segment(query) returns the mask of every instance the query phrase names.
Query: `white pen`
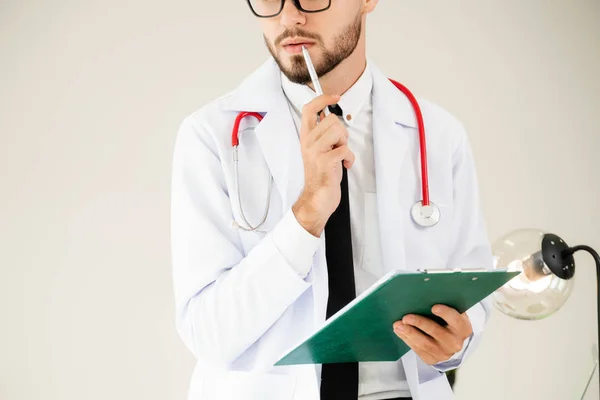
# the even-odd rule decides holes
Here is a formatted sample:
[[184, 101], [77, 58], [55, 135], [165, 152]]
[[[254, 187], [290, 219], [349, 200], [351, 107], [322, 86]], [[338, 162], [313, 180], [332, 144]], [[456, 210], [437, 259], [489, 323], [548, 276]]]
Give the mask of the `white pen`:
[[[302, 50], [307, 67], [313, 84], [317, 95], [323, 95], [323, 92], [319, 82], [317, 73], [312, 62], [309, 54], [306, 48], [302, 45]], [[330, 113], [328, 107], [325, 107], [324, 112], [325, 116], [328, 116]]]

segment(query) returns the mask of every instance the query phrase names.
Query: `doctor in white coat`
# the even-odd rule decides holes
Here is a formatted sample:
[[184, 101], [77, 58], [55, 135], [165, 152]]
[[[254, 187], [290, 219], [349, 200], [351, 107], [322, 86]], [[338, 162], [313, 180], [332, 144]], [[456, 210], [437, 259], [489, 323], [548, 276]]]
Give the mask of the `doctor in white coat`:
[[[329, 292], [324, 227], [340, 201], [341, 164], [347, 167], [354, 269], [357, 296], [388, 271], [445, 268], [491, 268], [492, 258], [479, 203], [477, 178], [470, 146], [463, 125], [443, 108], [419, 98], [427, 134], [431, 200], [441, 209], [441, 219], [436, 226], [422, 228], [411, 219], [410, 208], [422, 196], [417, 123], [410, 102], [366, 56], [365, 36], [366, 16], [378, 5], [376, 0], [248, 0], [249, 7], [259, 19], [271, 58], [231, 92], [186, 117], [178, 132], [174, 152], [172, 182], [172, 257], [178, 333], [197, 361], [189, 386], [189, 400], [320, 400], [322, 365], [273, 366], [286, 350], [325, 323]], [[426, 318], [405, 319], [389, 327], [413, 349], [397, 362], [359, 363], [358, 399], [366, 400], [409, 398], [421, 400], [446, 400], [454, 397], [444, 372], [460, 366], [476, 348], [491, 310], [486, 299], [463, 314], [446, 307], [438, 314], [449, 323], [445, 328]], [[240, 127], [238, 181], [236, 185], [231, 137], [235, 117], [242, 111], [261, 113], [262, 121], [245, 117]], [[308, 47], [326, 95], [318, 97], [312, 89], [299, 46]], [[242, 230], [240, 202], [248, 222], [258, 225], [268, 204], [268, 217], [258, 230]], [[317, 124], [316, 115], [326, 106], [338, 103], [342, 116], [330, 115]]]

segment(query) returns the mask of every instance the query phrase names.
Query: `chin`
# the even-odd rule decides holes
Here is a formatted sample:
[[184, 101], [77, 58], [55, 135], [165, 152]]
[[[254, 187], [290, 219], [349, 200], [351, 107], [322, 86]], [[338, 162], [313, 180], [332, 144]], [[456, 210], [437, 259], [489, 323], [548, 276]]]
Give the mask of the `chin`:
[[302, 55], [291, 55], [284, 52], [285, 54], [279, 56], [276, 60], [281, 70], [286, 77], [291, 81], [298, 84], [307, 84], [311, 82], [311, 79], [303, 57]]
[[305, 66], [305, 62], [302, 53], [298, 54], [290, 54], [284, 50], [282, 50], [279, 55], [279, 58], [282, 63], [288, 68], [294, 68], [300, 66]]

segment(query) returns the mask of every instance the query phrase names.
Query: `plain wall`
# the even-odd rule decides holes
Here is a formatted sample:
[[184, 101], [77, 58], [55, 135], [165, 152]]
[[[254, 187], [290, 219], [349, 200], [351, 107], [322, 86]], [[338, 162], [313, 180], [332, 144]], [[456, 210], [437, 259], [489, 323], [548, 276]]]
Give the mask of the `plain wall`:
[[[268, 57], [259, 28], [243, 1], [60, 0], [48, 1], [0, 0], [0, 320], [0, 399], [22, 400], [129, 399], [185, 399], [193, 360], [175, 333], [169, 240], [170, 171], [175, 132], [184, 116], [233, 88]], [[600, 168], [598, 164], [600, 110], [600, 0], [507, 0], [401, 1], [383, 0], [368, 20], [368, 53], [381, 69], [422, 96], [443, 106], [465, 122], [477, 162], [483, 208], [491, 241], [516, 228], [533, 227], [557, 233], [570, 244], [588, 244], [600, 250]], [[459, 371], [456, 390], [459, 400], [492, 399], [563, 400], [576, 398], [591, 362], [591, 347], [596, 339], [595, 273], [590, 256], [577, 255], [576, 289], [566, 305], [554, 316], [538, 322], [515, 321], [495, 311], [478, 350]], [[599, 398], [596, 379], [588, 399]]]

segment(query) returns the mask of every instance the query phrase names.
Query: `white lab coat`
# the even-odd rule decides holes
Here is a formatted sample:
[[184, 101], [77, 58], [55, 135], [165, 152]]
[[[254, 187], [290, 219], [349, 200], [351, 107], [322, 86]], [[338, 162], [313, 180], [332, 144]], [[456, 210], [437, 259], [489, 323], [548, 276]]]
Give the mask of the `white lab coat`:
[[[328, 292], [324, 240], [314, 257], [310, 274], [303, 280], [290, 266], [273, 240], [273, 231], [290, 224], [291, 208], [302, 190], [304, 173], [298, 136], [280, 84], [280, 72], [271, 58], [235, 90], [185, 118], [178, 133], [174, 152], [172, 186], [172, 257], [178, 333], [197, 360], [189, 390], [189, 400], [319, 400], [320, 365], [273, 367], [283, 353], [325, 321]], [[407, 99], [371, 62], [373, 77], [373, 125], [377, 196], [375, 200], [381, 244], [381, 274], [393, 269], [414, 270], [421, 268], [491, 268], [492, 258], [479, 203], [476, 174], [468, 140], [462, 124], [442, 108], [420, 99], [427, 135], [431, 200], [441, 208], [441, 220], [435, 227], [421, 228], [410, 219], [410, 206], [421, 197], [418, 137], [413, 109]], [[411, 350], [402, 360], [414, 400], [446, 400], [454, 397], [444, 373], [424, 363]], [[230, 227], [233, 217], [241, 222], [233, 170], [231, 132], [235, 117], [241, 110], [266, 114], [261, 123], [246, 117], [241, 126], [239, 154], [240, 186], [246, 216], [253, 224], [261, 220], [267, 198], [269, 173], [274, 179], [268, 218], [264, 228], [268, 233], [244, 232]], [[487, 300], [468, 310], [475, 333], [460, 360], [464, 361], [477, 345], [490, 310]]]

